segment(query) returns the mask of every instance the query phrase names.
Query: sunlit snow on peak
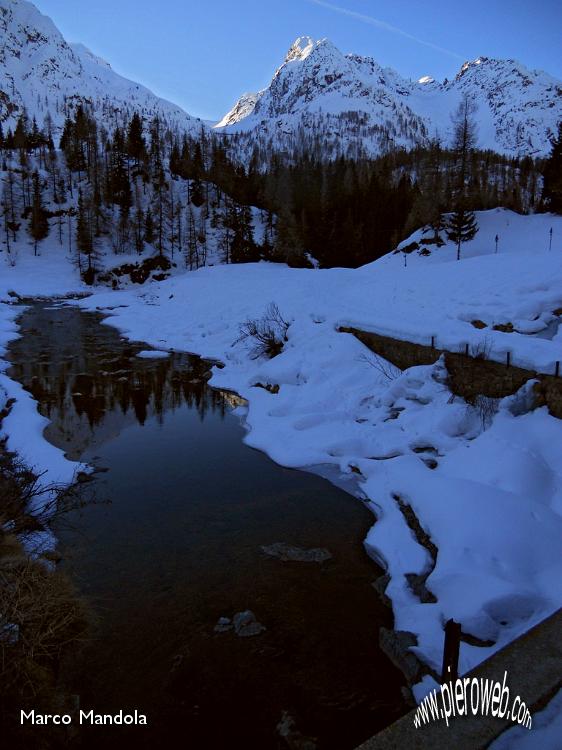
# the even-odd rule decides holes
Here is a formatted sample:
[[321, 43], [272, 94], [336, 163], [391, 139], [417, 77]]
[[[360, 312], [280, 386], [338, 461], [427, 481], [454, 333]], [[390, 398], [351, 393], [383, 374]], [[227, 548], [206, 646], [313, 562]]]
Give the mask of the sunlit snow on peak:
[[286, 58], [286, 62], [295, 59], [303, 59], [308, 56], [315, 46], [314, 40], [309, 36], [302, 36], [297, 38], [288, 51]]

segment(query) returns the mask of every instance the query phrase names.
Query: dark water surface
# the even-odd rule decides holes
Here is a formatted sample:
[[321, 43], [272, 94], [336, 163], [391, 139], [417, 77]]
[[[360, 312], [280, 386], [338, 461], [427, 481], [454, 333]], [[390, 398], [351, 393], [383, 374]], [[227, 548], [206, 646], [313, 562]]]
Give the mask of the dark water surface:
[[[378, 647], [378, 627], [391, 627], [391, 617], [371, 586], [382, 571], [365, 555], [362, 542], [374, 518], [359, 500], [316, 475], [284, 469], [242, 443], [244, 431], [232, 409], [234, 397], [207, 387], [208, 363], [180, 353], [155, 361], [135, 356], [145, 347], [125, 341], [98, 316], [71, 308], [35, 305], [20, 318], [22, 337], [10, 345], [11, 374], [38, 399], [41, 412], [52, 420], [45, 435], [72, 458], [92, 463], [98, 470], [88, 488], [99, 502], [73, 514], [71, 531], [62, 527], [58, 533], [64, 566], [97, 615], [89, 643], [73, 677], [71, 690], [79, 695], [81, 708], [105, 714], [136, 709], [148, 716], [149, 728], [95, 727], [79, 733], [79, 747], [97, 747], [278, 748], [350, 749], [404, 712], [400, 689], [402, 678]], [[325, 563], [284, 562], [265, 556], [259, 547], [277, 542], [328, 549], [334, 557]], [[257, 636], [242, 639], [231, 632], [214, 634], [217, 619], [250, 608], [267, 630]], [[285, 711], [294, 721], [290, 745], [280, 737], [276, 728]], [[316, 738], [316, 745], [307, 745], [305, 738]]]

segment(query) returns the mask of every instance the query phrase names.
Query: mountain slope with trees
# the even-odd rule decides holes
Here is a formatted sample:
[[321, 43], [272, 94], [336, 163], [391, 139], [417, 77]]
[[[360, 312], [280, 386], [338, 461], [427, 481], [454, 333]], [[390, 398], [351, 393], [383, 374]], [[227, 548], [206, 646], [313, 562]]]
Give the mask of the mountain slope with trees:
[[143, 282], [149, 277], [161, 278], [174, 270], [193, 270], [206, 265], [257, 260], [271, 251], [273, 236], [273, 217], [249, 205], [241, 205], [210, 180], [215, 171], [205, 140], [191, 139], [184, 133], [181, 141], [157, 117], [145, 124], [137, 112], [111, 133], [99, 125], [92, 114], [79, 105], [74, 116], [66, 118], [57, 150], [51, 136], [30, 123], [24, 115], [19, 118], [14, 133], [0, 140], [0, 216], [2, 220], [2, 248], [10, 265], [15, 265], [27, 236], [37, 256], [41, 241], [48, 236], [76, 264], [85, 282], [92, 283], [97, 280], [119, 286], [122, 278]]
[[[343, 55], [327, 41], [297, 40], [268, 90], [243, 99], [224, 127], [213, 130], [139, 86], [116, 76], [108, 65], [77, 45], [68, 45], [52, 23], [25, 0], [0, 0], [0, 21], [8, 41], [0, 54], [0, 129], [1, 169], [0, 198], [1, 242], [13, 263], [21, 238], [28, 238], [36, 254], [47, 236], [59, 243], [90, 281], [97, 279], [116, 286], [132, 274], [138, 281], [217, 262], [280, 261], [295, 266], [358, 266], [384, 255], [417, 228], [428, 226], [436, 247], [449, 236], [462, 245], [476, 229], [472, 212], [501, 206], [525, 213], [557, 206], [557, 169], [547, 166], [545, 201], [541, 198], [543, 161], [529, 156], [505, 155], [482, 147], [489, 135], [481, 109], [473, 108], [472, 85], [498, 66], [487, 60], [465, 66], [454, 81], [455, 97], [442, 97], [444, 87], [429, 80], [413, 85], [366, 59]], [[558, 92], [547, 76], [534, 73], [528, 86], [520, 68], [502, 87], [505, 94], [516, 85], [526, 90], [528, 109], [541, 131], [550, 132], [550, 120], [556, 115]], [[446, 124], [439, 138], [412, 105], [421, 100], [435, 103], [435, 112]], [[276, 141], [281, 110], [298, 126], [287, 131], [286, 150]], [[365, 107], [376, 100], [378, 109], [366, 119], [355, 109], [341, 117], [341, 105]], [[529, 97], [548, 84], [552, 89], [540, 107]], [[472, 102], [464, 133], [459, 112], [464, 102]], [[331, 122], [328, 136], [323, 122], [305, 124], [317, 115]], [[351, 127], [351, 141], [336, 123]], [[108, 267], [120, 267], [118, 273], [107, 272]]]
[[80, 104], [88, 107], [99, 121], [109, 129], [120, 126], [136, 111], [144, 118], [151, 119], [156, 115], [169, 126], [196, 133], [204, 126], [200, 120], [189, 115], [178, 106], [158, 97], [145, 87], [116, 74], [109, 64], [89, 51], [84, 45], [68, 43], [52, 21], [27, 0], [0, 0], [0, 120], [6, 133], [9, 128], [14, 129], [18, 119], [25, 112], [30, 120], [35, 119], [39, 127], [57, 135], [67, 116], [73, 116]]

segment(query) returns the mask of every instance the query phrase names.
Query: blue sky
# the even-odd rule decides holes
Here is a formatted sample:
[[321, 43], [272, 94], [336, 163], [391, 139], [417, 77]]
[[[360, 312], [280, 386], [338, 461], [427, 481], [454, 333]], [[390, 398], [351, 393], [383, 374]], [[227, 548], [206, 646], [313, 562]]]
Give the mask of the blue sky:
[[151, 88], [154, 92], [183, 106], [189, 113], [208, 119], [219, 119], [234, 103], [240, 94], [265, 87], [293, 40], [300, 35], [329, 38], [343, 51], [373, 56], [382, 65], [393, 67], [406, 77], [417, 78], [427, 74], [439, 79], [454, 76], [464, 60], [484, 55], [503, 58], [513, 57], [531, 68], [544, 69], [562, 80], [562, 56], [559, 33], [562, 28], [562, 0], [485, 0], [417, 2], [410, 0], [284, 0], [278, 3], [261, 0], [103, 0], [35, 0], [39, 9], [51, 18], [69, 41], [80, 41], [110, 62], [116, 71]]

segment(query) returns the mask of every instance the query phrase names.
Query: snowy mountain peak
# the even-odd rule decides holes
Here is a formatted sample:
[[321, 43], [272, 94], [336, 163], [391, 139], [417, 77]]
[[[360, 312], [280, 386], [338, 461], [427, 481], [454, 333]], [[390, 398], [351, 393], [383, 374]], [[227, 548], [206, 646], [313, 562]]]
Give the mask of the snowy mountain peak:
[[24, 109], [30, 118], [35, 117], [40, 128], [48, 113], [55, 131], [60, 130], [66, 116], [80, 104], [87, 106], [95, 117], [109, 129], [119, 124], [136, 110], [148, 121], [157, 114], [166, 124], [185, 130], [199, 130], [202, 124], [179, 107], [158, 97], [146, 88], [117, 74], [110, 65], [81, 44], [69, 44], [52, 21], [27, 0], [0, 0], [0, 118], [5, 130], [13, 127]]
[[562, 85], [562, 83], [544, 71], [531, 70], [521, 63], [513, 59], [497, 59], [484, 56], [479, 56], [476, 60], [464, 62], [454, 80], [458, 81], [465, 77], [470, 77], [481, 84], [493, 85], [495, 79], [501, 78], [507, 81], [511, 78], [511, 83], [527, 86], [536, 81], [540, 85], [545, 84], [549, 85], [553, 84]]
[[285, 58], [285, 63], [290, 62], [296, 59], [305, 59], [312, 51], [315, 45], [314, 40], [308, 36], [301, 36], [295, 40], [289, 49]]
[[329, 39], [323, 38], [315, 41], [310, 36], [303, 36], [298, 38], [291, 46], [285, 58], [284, 64], [294, 61], [303, 61], [312, 56], [317, 60], [320, 58], [329, 59], [331, 58], [338, 59], [344, 58], [342, 54]]
[[255, 130], [268, 137], [279, 150], [306, 149], [306, 133], [311, 139], [308, 146], [327, 148], [331, 155], [374, 155], [397, 148], [410, 148], [426, 144], [437, 135], [446, 145], [452, 135], [451, 116], [465, 95], [476, 103], [480, 138], [479, 147], [515, 156], [542, 156], [550, 152], [550, 135], [556, 131], [558, 121], [562, 119], [562, 82], [543, 72], [529, 70], [515, 60], [497, 60], [483, 55], [465, 63], [452, 81], [437, 82], [429, 75], [415, 82], [405, 79], [392, 69], [384, 68], [371, 58], [354, 54], [343, 55], [327, 38], [316, 41], [305, 35], [295, 41], [267, 88], [253, 95], [245, 95], [217, 125], [231, 132], [243, 132], [249, 137]]
[[39, 41], [40, 38], [46, 39], [50, 37], [62, 37], [52, 20], [47, 16], [41, 13], [32, 3], [25, 0], [0, 0], [0, 29], [6, 33], [10, 30], [17, 28], [24, 33], [28, 31], [31, 38], [29, 41]]
[[479, 66], [487, 62], [490, 59], [484, 56], [481, 56], [472, 61], [467, 61], [462, 65], [457, 77], [458, 78], [463, 75], [469, 70], [474, 67]]

